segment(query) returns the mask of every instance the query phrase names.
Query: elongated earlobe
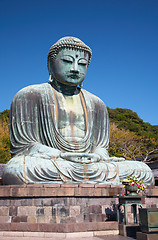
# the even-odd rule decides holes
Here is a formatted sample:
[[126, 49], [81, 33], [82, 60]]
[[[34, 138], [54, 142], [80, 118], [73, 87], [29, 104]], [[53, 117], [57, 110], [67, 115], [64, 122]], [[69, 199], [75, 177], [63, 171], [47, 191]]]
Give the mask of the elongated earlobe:
[[83, 86], [83, 82], [79, 84], [80, 88], [84, 87]]
[[53, 79], [51, 73], [49, 76], [49, 82], [53, 82]]

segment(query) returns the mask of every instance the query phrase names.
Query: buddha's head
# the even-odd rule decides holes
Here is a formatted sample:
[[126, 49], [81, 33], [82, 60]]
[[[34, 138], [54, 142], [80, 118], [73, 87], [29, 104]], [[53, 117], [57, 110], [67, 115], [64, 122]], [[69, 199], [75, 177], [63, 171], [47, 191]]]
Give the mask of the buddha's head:
[[52, 81], [53, 79], [63, 84], [73, 86], [81, 85], [85, 77], [87, 71], [87, 67], [89, 66], [91, 58], [92, 52], [90, 48], [79, 39], [74, 37], [66, 37], [59, 39], [50, 49], [48, 55], [48, 63], [47, 61], [50, 78]]

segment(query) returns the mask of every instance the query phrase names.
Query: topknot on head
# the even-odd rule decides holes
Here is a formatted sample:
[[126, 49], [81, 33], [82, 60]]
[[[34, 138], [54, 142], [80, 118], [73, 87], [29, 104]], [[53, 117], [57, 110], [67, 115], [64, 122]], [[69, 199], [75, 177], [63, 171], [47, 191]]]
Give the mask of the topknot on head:
[[[47, 61], [47, 65], [49, 66], [49, 63], [52, 58], [53, 61], [56, 57], [58, 53], [61, 48], [72, 48], [85, 51], [89, 53], [89, 59], [88, 64], [89, 66], [92, 54], [92, 50], [83, 42], [79, 39], [75, 37], [64, 37], [60, 39], [53, 45], [52, 45], [50, 49], [49, 49]], [[48, 68], [49, 70], [49, 67]]]

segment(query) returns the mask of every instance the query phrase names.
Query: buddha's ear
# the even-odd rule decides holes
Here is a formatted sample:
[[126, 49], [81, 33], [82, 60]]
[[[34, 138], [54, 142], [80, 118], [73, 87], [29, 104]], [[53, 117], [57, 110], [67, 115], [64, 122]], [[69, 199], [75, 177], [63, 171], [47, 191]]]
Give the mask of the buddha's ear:
[[50, 61], [49, 60], [48, 64], [49, 78], [49, 82], [53, 82], [52, 72], [51, 67]]
[[48, 70], [50, 75], [52, 75], [52, 68], [53, 60], [50, 56], [47, 63]]
[[84, 87], [83, 86], [83, 80], [79, 85], [80, 88]]
[[51, 73], [49, 76], [49, 82], [53, 82], [53, 79]]
[[50, 59], [49, 57], [48, 66], [47, 64], [49, 73], [51, 76], [51, 66]]

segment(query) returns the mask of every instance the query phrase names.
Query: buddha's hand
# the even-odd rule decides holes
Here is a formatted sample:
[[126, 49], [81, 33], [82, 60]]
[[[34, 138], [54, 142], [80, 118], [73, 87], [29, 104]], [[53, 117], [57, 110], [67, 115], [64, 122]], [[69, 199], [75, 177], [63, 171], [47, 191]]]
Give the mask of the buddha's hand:
[[109, 157], [109, 161], [112, 162], [121, 162], [127, 160], [125, 158], [121, 157]]
[[100, 156], [98, 154], [92, 153], [72, 153], [68, 152], [66, 153], [61, 153], [60, 156], [64, 159], [68, 160], [69, 161], [80, 163], [85, 163], [85, 164], [97, 162], [100, 160]]

